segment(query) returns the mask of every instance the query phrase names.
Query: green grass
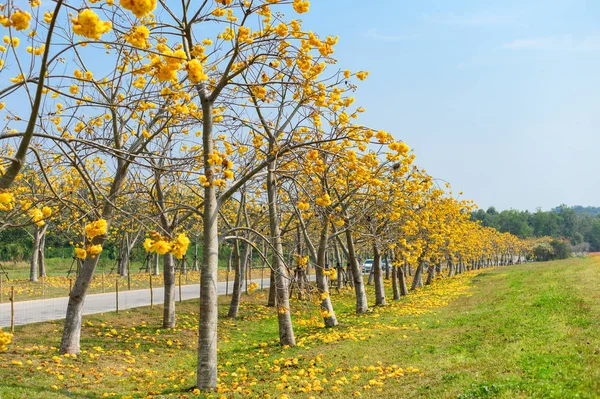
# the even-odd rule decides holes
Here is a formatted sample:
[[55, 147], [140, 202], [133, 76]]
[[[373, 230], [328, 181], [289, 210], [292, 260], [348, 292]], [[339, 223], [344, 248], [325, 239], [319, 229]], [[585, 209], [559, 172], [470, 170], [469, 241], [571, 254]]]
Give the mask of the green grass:
[[[209, 396], [232, 398], [252, 397], [327, 398], [367, 397], [378, 398], [594, 398], [600, 397], [600, 256], [498, 268], [458, 279], [437, 279], [434, 285], [366, 315], [354, 316], [351, 291], [331, 295], [341, 325], [333, 329], [324, 329], [314, 325], [316, 310], [311, 302], [293, 302], [298, 347], [282, 348], [277, 345], [277, 328], [275, 310], [265, 307], [265, 293], [254, 293], [246, 297], [238, 320], [221, 319], [219, 335], [220, 379], [225, 392]], [[193, 395], [198, 301], [188, 301], [178, 307], [178, 327], [174, 330], [160, 330], [160, 308], [142, 308], [119, 315], [109, 314], [85, 317], [82, 338], [82, 354], [76, 359], [56, 358], [61, 329], [60, 323], [48, 323], [18, 328], [8, 352], [0, 354], [0, 398], [94, 398], [112, 394], [120, 398], [204, 397]], [[324, 391], [300, 392], [309, 382], [314, 389], [316, 379]], [[221, 298], [220, 313], [226, 313], [227, 298]], [[11, 361], [22, 361], [23, 366], [13, 365]], [[443, 298], [453, 297], [448, 305]]]

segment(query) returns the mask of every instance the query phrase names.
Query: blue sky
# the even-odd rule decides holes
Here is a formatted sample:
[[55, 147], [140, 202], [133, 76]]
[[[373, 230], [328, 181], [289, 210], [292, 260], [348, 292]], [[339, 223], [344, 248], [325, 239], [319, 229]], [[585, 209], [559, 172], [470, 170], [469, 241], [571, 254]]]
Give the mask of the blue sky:
[[360, 122], [374, 128], [387, 130], [416, 150], [418, 164], [435, 177], [449, 181], [456, 192], [461, 191], [483, 208], [493, 205], [500, 209], [548, 209], [562, 203], [600, 206], [599, 168], [600, 126], [599, 98], [600, 92], [600, 1], [418, 1], [348, 1], [316, 0], [311, 2], [311, 12], [303, 17], [305, 29], [311, 29], [322, 35], [336, 34], [341, 37], [335, 53], [340, 69], [367, 70], [371, 73], [357, 93], [357, 103], [368, 108]]

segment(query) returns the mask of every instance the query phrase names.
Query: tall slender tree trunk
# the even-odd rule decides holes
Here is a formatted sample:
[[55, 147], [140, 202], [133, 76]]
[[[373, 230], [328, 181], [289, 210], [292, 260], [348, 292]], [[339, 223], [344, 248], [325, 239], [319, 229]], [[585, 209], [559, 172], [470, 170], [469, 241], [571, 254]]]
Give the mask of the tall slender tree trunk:
[[373, 245], [373, 253], [374, 257], [373, 264], [372, 268], [374, 276], [375, 288], [376, 306], [380, 305], [382, 306], [386, 305], [386, 302], [384, 285], [382, 269], [381, 260], [382, 257], [377, 245]]
[[[71, 291], [69, 298], [60, 349], [60, 353], [78, 354], [80, 349], [80, 341], [82, 314], [84, 301], [98, 263], [100, 256], [91, 257], [89, 255], [82, 263], [81, 267]], [[110, 231], [110, 227], [114, 213], [113, 204], [121, 191], [126, 177], [129, 164], [121, 159], [117, 159], [117, 169], [110, 190], [108, 197], [104, 204], [101, 216], [107, 223], [107, 231]], [[106, 239], [106, 236], [97, 236], [92, 241], [92, 245], [103, 245]]]
[[[294, 279], [296, 284], [297, 290], [297, 299], [302, 301], [305, 297], [305, 293], [306, 287], [304, 287], [305, 270], [307, 271], [310, 264], [308, 261], [304, 268], [300, 267], [296, 267], [294, 271]], [[299, 256], [303, 256], [303, 251], [301, 230], [300, 225], [297, 225], [296, 230], [296, 246], [297, 244], [296, 253]]]
[[270, 269], [270, 274], [269, 276], [270, 282], [268, 300], [267, 306], [270, 307], [275, 307], [276, 305], [276, 292], [275, 277], [275, 273], [273, 269]]
[[[277, 301], [279, 336], [281, 345], [295, 346], [295, 339], [291, 317], [289, 300], [288, 281], [289, 279], [285, 265], [283, 261], [283, 251], [279, 221], [277, 185], [275, 174], [276, 162], [273, 161], [269, 163], [267, 175], [267, 190], [269, 217], [273, 255], [272, 259], [273, 271], [275, 274], [275, 290]], [[269, 149], [272, 150], [272, 144]]]
[[[208, 390], [216, 388], [217, 380], [217, 331], [218, 311], [217, 282], [219, 246], [218, 239], [218, 222], [219, 204], [217, 199], [215, 186], [209, 185], [204, 189], [203, 236], [203, 257], [201, 274], [200, 312], [197, 375], [197, 387], [201, 390]], [[213, 153], [213, 136], [212, 132], [213, 126], [212, 121], [213, 103], [208, 97], [207, 92], [203, 89], [201, 95], [203, 118], [203, 151], [204, 171], [209, 183], [216, 179], [215, 167], [209, 161], [209, 155]]]
[[420, 258], [419, 263], [419, 264], [415, 272], [412, 283], [411, 290], [415, 290], [415, 289], [423, 287], [423, 284], [422, 277], [425, 261], [421, 259]]
[[248, 256], [248, 251], [249, 245], [243, 241], [244, 255], [240, 258], [239, 246], [236, 241], [231, 252], [231, 264], [234, 269], [234, 280], [231, 300], [228, 313], [228, 317], [233, 318], [237, 318], [243, 285], [243, 277], [245, 274], [246, 264], [246, 260]]
[[197, 238], [194, 243], [194, 250], [193, 267], [193, 271], [197, 271], [199, 270], [198, 263], [198, 243]]
[[351, 273], [352, 273], [356, 299], [356, 313], [365, 313], [368, 309], [368, 305], [365, 287], [362, 275], [355, 251], [354, 242], [352, 237], [352, 233], [350, 229], [346, 229], [345, 233], [347, 242], [348, 257]]
[[124, 242], [124, 249], [122, 257], [122, 269], [121, 274], [123, 277], [127, 277], [129, 270], [130, 250], [131, 252], [129, 237], [129, 233], [125, 233]]
[[400, 296], [404, 296], [408, 295], [408, 290], [406, 280], [406, 274], [405, 270], [407, 269], [407, 263], [405, 259], [403, 267], [398, 268], [397, 273], [400, 292]]
[[433, 262], [430, 262], [428, 266], [428, 273], [425, 285], [430, 285], [433, 281], [435, 277], [436, 272], [436, 268]]
[[160, 274], [159, 259], [159, 254], [155, 253], [152, 255], [153, 269], [153, 275], [157, 276]]
[[367, 285], [372, 285], [374, 280], [374, 269], [373, 264], [371, 264], [371, 268], [369, 272], [368, 278]]
[[391, 266], [390, 261], [388, 258], [388, 256], [387, 252], [386, 252], [384, 257], [386, 266], [385, 271], [385, 279], [388, 280], [390, 279]]
[[175, 290], [176, 286], [175, 281], [175, 264], [173, 256], [170, 252], [163, 255], [164, 294], [163, 313], [163, 328], [172, 328], [176, 326], [175, 307], [176, 300], [175, 297]]
[[339, 248], [336, 240], [334, 240], [334, 253], [336, 261], [337, 283], [337, 285], [338, 289], [343, 287], [344, 284], [343, 279], [343, 270], [342, 261]]
[[321, 231], [317, 256], [317, 264], [315, 268], [315, 276], [318, 290], [321, 296], [321, 310], [325, 327], [335, 327], [338, 323], [329, 294], [329, 289], [327, 277], [323, 274], [323, 270], [327, 262], [326, 258], [327, 252], [329, 228], [329, 224], [327, 220], [324, 220]]
[[32, 244], [33, 248], [32, 249], [32, 255], [30, 261], [30, 274], [29, 278], [31, 282], [38, 282], [38, 273], [39, 249], [41, 237], [41, 227], [34, 225], [34, 228]]
[[42, 227], [42, 229], [40, 243], [38, 250], [39, 257], [38, 261], [39, 271], [39, 277], [45, 277], [47, 276], [45, 260], [45, 251], [46, 233], [48, 226], [47, 224]]
[[392, 280], [392, 284], [393, 300], [399, 300], [400, 298], [400, 293], [398, 281], [398, 273], [402, 271], [400, 271], [400, 267], [394, 266], [392, 266], [391, 275]]

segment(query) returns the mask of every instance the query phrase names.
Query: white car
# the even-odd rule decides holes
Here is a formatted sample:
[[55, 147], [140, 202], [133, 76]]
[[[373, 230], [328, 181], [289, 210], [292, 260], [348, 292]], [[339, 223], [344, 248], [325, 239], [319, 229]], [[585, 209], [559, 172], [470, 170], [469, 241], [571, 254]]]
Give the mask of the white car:
[[[368, 259], [363, 263], [362, 268], [362, 272], [365, 273], [370, 273], [373, 266], [374, 259]], [[388, 267], [388, 263], [385, 259], [381, 259], [381, 267], [383, 271], [386, 271]]]
[[363, 263], [362, 268], [362, 272], [365, 273], [370, 273], [371, 269], [373, 265], [373, 259], [368, 259]]

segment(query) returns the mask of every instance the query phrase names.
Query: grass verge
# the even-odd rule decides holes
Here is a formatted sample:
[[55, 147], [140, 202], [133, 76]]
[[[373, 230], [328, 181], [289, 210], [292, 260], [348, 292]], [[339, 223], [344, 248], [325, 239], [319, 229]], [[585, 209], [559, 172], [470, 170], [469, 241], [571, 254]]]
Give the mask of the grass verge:
[[[219, 334], [219, 391], [208, 395], [213, 398], [347, 398], [352, 396], [374, 398], [595, 398], [600, 396], [600, 256], [506, 267], [468, 273], [456, 278], [436, 280], [433, 285], [360, 317], [354, 314], [352, 292], [333, 293], [332, 298], [341, 325], [333, 329], [321, 329], [316, 306], [310, 301], [293, 301], [293, 307], [298, 347], [282, 348], [277, 345], [277, 322], [275, 310], [264, 306], [265, 294], [258, 291], [245, 298], [238, 320], [221, 319]], [[82, 338], [82, 353], [76, 358], [59, 356], [57, 350], [62, 326], [46, 323], [18, 328], [8, 351], [0, 354], [0, 398], [82, 398], [115, 397], [121, 398], [206, 397], [194, 392], [198, 301], [188, 301], [178, 307], [178, 328], [170, 330], [159, 329], [161, 309], [143, 308], [120, 314], [108, 314], [85, 317]], [[228, 298], [221, 297], [220, 312], [226, 313]]]

